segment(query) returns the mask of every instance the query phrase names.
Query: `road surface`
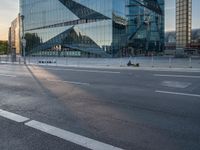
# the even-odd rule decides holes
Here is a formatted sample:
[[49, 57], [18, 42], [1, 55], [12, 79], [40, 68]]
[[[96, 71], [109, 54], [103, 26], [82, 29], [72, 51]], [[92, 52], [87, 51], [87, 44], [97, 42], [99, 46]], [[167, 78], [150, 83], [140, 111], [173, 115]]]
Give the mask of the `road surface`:
[[83, 68], [64, 67], [9, 65], [0, 65], [0, 149], [3, 150], [61, 150], [72, 149], [76, 150], [83, 149], [116, 149], [139, 150], [200, 150], [200, 72], [149, 71], [135, 70], [101, 69]]

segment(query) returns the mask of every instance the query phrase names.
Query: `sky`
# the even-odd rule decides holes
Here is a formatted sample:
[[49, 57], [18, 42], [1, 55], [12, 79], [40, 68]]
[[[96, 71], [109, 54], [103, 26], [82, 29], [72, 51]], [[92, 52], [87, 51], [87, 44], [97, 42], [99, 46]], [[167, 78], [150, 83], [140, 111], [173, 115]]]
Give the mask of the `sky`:
[[[8, 34], [8, 29], [12, 20], [14, 20], [17, 16], [19, 10], [18, 1], [19, 0], [0, 0], [0, 40], [7, 40]], [[170, 31], [175, 30], [175, 0], [165, 0], [165, 10], [166, 16], [165, 25], [165, 29], [166, 31]], [[193, 0], [193, 28], [200, 28], [200, 19], [199, 15], [200, 13], [198, 12], [200, 8], [200, 0]]]
[[16, 18], [19, 11], [18, 11], [19, 9], [18, 4], [18, 0], [0, 0], [0, 40], [7, 40], [8, 34], [8, 29], [10, 25], [11, 21], [12, 21]]
[[[171, 31], [175, 30], [175, 12], [176, 0], [165, 0], [165, 30], [167, 31]], [[200, 0], [192, 0], [192, 5], [193, 3], [192, 8], [193, 9], [192, 16], [192, 27], [193, 29], [198, 28], [200, 28], [200, 19], [199, 15], [200, 15], [199, 11], [200, 7]]]

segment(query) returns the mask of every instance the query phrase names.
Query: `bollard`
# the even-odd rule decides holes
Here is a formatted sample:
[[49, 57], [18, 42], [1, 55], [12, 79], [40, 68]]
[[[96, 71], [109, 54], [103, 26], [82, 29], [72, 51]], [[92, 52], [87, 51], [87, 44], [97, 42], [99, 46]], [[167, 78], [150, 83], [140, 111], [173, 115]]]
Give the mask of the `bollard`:
[[49, 57], [46, 57], [46, 65], [49, 66], [51, 64], [49, 63], [50, 61]]
[[29, 66], [31, 63], [31, 59], [29, 55]]
[[151, 63], [152, 65], [152, 69], [154, 66], [154, 57], [152, 55]]
[[137, 58], [135, 56], [134, 58], [134, 64], [138, 63], [137, 62]]
[[192, 58], [190, 56], [189, 61], [189, 68], [192, 68]]
[[169, 68], [172, 68], [172, 60], [170, 56], [169, 59]]
[[66, 66], [68, 66], [68, 60], [66, 56]]
[[120, 59], [120, 67], [122, 67], [122, 56]]

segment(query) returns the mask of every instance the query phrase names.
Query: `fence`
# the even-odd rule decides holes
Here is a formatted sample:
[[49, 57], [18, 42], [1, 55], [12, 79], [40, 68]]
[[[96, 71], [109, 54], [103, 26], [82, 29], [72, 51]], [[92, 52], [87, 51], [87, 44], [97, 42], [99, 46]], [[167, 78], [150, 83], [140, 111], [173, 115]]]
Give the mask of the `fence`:
[[[140, 57], [120, 58], [81, 58], [61, 57], [27, 57], [26, 60], [26, 64], [42, 65], [61, 66], [77, 66], [82, 67], [80, 66], [107, 67], [127, 67], [128, 62], [131, 61], [132, 64], [139, 64], [140, 67], [146, 67], [173, 68], [200, 68], [200, 58], [198, 57], [183, 58], [165, 57]], [[0, 63], [1, 63], [24, 64], [25, 60], [21, 57], [17, 56], [15, 61], [12, 60], [14, 59], [10, 56], [0, 56]]]
[[3, 64], [24, 64], [25, 61], [24, 61], [23, 57], [19, 56], [14, 57], [9, 55], [0, 55], [0, 63]]

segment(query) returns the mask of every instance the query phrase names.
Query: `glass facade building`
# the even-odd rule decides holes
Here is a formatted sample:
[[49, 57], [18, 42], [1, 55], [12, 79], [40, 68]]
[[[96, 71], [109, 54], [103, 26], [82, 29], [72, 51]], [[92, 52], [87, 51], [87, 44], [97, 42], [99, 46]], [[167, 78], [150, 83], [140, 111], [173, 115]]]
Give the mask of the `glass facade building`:
[[165, 5], [164, 0], [129, 0], [127, 7], [128, 7], [128, 16], [127, 14], [128, 20], [128, 32], [129, 36], [128, 39], [129, 43], [128, 44], [135, 49], [140, 49], [146, 51], [146, 52], [151, 51], [162, 51], [164, 46], [164, 34], [165, 36], [164, 29], [164, 7]]
[[[24, 22], [23, 20], [26, 42], [26, 48], [27, 54], [38, 55], [47, 55], [70, 56], [98, 56], [102, 57], [111, 56], [118, 56], [130, 54], [132, 50], [139, 49], [148, 51], [149, 50], [162, 50], [164, 43], [164, 0], [20, 0], [20, 14], [24, 16]], [[146, 43], [144, 48], [140, 45], [141, 41]]]
[[192, 0], [176, 0], [176, 48], [185, 48], [189, 46], [191, 42], [191, 38], [192, 14]]

